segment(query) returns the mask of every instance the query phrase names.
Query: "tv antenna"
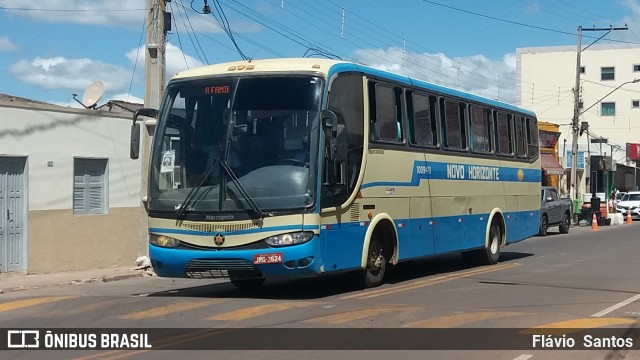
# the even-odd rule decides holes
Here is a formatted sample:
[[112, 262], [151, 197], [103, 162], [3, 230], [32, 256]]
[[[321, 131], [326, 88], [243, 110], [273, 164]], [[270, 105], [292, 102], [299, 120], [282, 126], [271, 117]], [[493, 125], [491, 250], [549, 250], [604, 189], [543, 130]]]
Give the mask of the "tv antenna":
[[79, 103], [86, 109], [95, 109], [97, 103], [103, 95], [105, 88], [104, 82], [100, 80], [96, 80], [91, 83], [85, 90], [83, 95], [82, 102], [75, 97], [79, 94], [72, 94], [73, 98]]

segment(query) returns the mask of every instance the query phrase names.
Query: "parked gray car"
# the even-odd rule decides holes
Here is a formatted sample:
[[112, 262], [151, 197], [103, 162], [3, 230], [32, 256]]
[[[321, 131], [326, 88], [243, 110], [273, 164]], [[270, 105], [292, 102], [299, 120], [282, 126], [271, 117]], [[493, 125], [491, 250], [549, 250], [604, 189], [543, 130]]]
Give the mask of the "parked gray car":
[[572, 202], [570, 198], [559, 198], [556, 188], [549, 186], [543, 186], [541, 190], [541, 215], [539, 233], [540, 236], [546, 236], [549, 227], [559, 226], [559, 231], [564, 234], [568, 233], [571, 223]]

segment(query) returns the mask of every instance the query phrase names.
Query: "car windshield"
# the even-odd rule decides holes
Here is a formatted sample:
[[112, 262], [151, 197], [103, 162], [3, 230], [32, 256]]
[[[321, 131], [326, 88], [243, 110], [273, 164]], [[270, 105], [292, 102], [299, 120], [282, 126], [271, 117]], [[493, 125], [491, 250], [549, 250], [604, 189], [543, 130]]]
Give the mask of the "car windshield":
[[280, 211], [309, 208], [315, 202], [315, 160], [318, 154], [316, 150], [319, 134], [319, 115], [322, 79], [311, 76], [262, 76], [202, 79], [176, 82], [169, 86], [155, 136], [151, 167], [149, 209], [153, 211], [204, 216], [213, 213]]
[[621, 201], [640, 201], [640, 193], [636, 193], [632, 194], [625, 194], [622, 199]]

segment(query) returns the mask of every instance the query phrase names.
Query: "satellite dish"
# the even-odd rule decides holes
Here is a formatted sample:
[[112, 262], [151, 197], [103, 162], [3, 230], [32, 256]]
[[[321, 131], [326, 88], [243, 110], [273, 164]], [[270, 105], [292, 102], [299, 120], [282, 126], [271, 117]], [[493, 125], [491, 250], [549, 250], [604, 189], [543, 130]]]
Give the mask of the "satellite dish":
[[104, 82], [100, 80], [96, 80], [91, 83], [85, 90], [82, 102], [76, 99], [77, 94], [72, 94], [74, 99], [84, 107], [87, 109], [94, 109], [97, 103], [103, 95], [105, 88]]

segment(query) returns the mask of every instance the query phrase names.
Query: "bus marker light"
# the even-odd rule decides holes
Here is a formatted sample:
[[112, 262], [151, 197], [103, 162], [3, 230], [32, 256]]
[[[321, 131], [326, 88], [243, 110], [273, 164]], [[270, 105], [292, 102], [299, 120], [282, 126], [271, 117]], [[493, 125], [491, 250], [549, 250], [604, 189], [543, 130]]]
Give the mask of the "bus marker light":
[[373, 216], [372, 212], [370, 211], [368, 211], [367, 214], [368, 219], [371, 220]]
[[480, 220], [483, 221], [484, 219], [484, 217], [480, 217]]

